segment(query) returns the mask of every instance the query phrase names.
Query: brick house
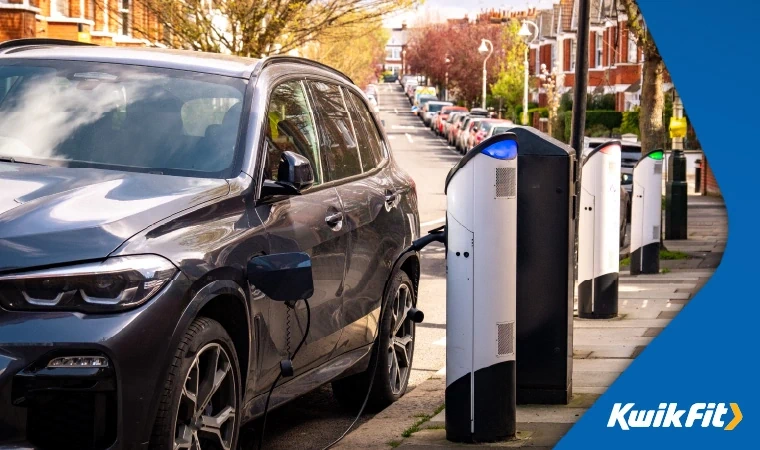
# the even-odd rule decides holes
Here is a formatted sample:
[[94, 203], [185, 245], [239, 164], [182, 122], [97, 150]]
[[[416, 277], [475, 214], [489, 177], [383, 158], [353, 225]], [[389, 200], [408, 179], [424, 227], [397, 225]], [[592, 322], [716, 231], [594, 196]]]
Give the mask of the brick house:
[[390, 37], [385, 47], [386, 55], [383, 64], [383, 69], [392, 72], [396, 75], [404, 74], [406, 69], [405, 64], [405, 51], [409, 38], [409, 31], [405, 22], [400, 28], [394, 28], [390, 30]]
[[54, 38], [88, 42], [105, 46], [162, 46], [162, 42], [168, 37], [163, 34], [162, 26], [152, 14], [148, 13], [142, 3], [134, 0], [0, 0], [0, 42], [12, 39], [27, 38]]
[[[622, 11], [614, 9], [615, 2], [611, 0], [591, 0], [590, 21], [589, 50], [588, 92], [594, 94], [611, 94], [615, 96], [616, 111], [629, 111], [639, 106], [640, 102], [642, 67], [643, 55], [637, 44], [635, 39], [627, 29], [627, 17]], [[574, 0], [561, 0], [550, 9], [538, 11], [534, 21], [539, 27], [539, 37], [530, 47], [529, 59], [531, 76], [539, 76], [541, 64], [545, 64], [548, 69], [558, 67], [565, 75], [564, 92], [569, 92], [575, 84], [575, 63], [577, 47], [578, 12], [578, 2]], [[532, 100], [544, 107], [547, 102], [537, 81], [532, 89]], [[669, 83], [665, 87], [667, 91], [671, 87]]]

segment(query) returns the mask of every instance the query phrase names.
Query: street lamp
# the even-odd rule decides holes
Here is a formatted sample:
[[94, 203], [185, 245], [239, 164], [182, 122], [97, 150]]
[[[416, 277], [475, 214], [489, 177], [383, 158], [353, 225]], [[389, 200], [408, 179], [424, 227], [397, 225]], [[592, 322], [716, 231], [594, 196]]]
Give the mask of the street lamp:
[[[529, 48], [532, 43], [535, 42], [538, 37], [538, 27], [534, 22], [527, 20], [523, 20], [518, 34], [524, 41], [526, 45], [524, 55], [524, 93], [523, 104], [522, 121], [523, 125], [528, 125], [528, 102], [529, 80]], [[530, 30], [531, 26], [535, 31], [535, 33]]]
[[406, 53], [406, 49], [404, 48], [401, 53], [402, 53], [402, 75], [406, 75], [407, 74], [406, 69], [406, 59], [405, 57]]
[[445, 77], [445, 88], [444, 101], [448, 101], [449, 96], [448, 89], [448, 76], [449, 76], [448, 72], [449, 66], [451, 62], [451, 59], [447, 56], [445, 59], [446, 68]]
[[487, 39], [481, 39], [481, 44], [478, 49], [479, 54], [487, 54], [483, 64], [483, 75], [482, 98], [482, 108], [486, 109], [487, 82], [487, 71], [486, 67], [487, 61], [493, 52], [493, 45], [491, 41]]

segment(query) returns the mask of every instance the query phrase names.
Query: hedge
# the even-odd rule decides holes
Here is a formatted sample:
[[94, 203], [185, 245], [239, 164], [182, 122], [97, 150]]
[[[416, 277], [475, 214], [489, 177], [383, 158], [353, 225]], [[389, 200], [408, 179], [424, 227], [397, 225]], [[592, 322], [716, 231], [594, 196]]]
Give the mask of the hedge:
[[639, 123], [639, 111], [632, 111], [628, 112], [622, 112], [622, 122], [620, 126], [620, 134], [627, 134], [631, 133], [640, 136]]
[[[623, 113], [615, 111], [587, 111], [585, 123], [585, 128], [597, 130], [601, 129], [602, 127], [610, 132], [615, 128], [621, 128], [623, 117]], [[564, 118], [560, 117], [560, 120], [564, 122], [564, 141], [569, 143], [570, 139], [572, 116], [572, 111], [568, 111], [560, 114], [560, 116], [564, 115]]]

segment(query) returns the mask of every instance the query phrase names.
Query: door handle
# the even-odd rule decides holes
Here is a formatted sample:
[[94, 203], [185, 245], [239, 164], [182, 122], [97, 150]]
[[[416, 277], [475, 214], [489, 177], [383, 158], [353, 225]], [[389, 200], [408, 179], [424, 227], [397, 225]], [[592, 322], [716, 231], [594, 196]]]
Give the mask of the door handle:
[[344, 217], [342, 212], [338, 212], [336, 213], [330, 214], [325, 217], [325, 221], [328, 226], [338, 231], [339, 231], [342, 226], [342, 224]]

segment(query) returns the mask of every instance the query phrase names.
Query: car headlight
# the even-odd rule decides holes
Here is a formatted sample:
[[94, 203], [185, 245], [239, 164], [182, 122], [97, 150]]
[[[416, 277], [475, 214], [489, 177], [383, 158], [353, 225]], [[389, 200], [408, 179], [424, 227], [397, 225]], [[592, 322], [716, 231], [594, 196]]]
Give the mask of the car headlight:
[[30, 311], [39, 310], [52, 311], [115, 312], [138, 306], [144, 303], [161, 290], [177, 273], [176, 267], [166, 259], [153, 255], [108, 258], [102, 262], [82, 264], [13, 274], [0, 277], [0, 305], [9, 310], [19, 310]]

